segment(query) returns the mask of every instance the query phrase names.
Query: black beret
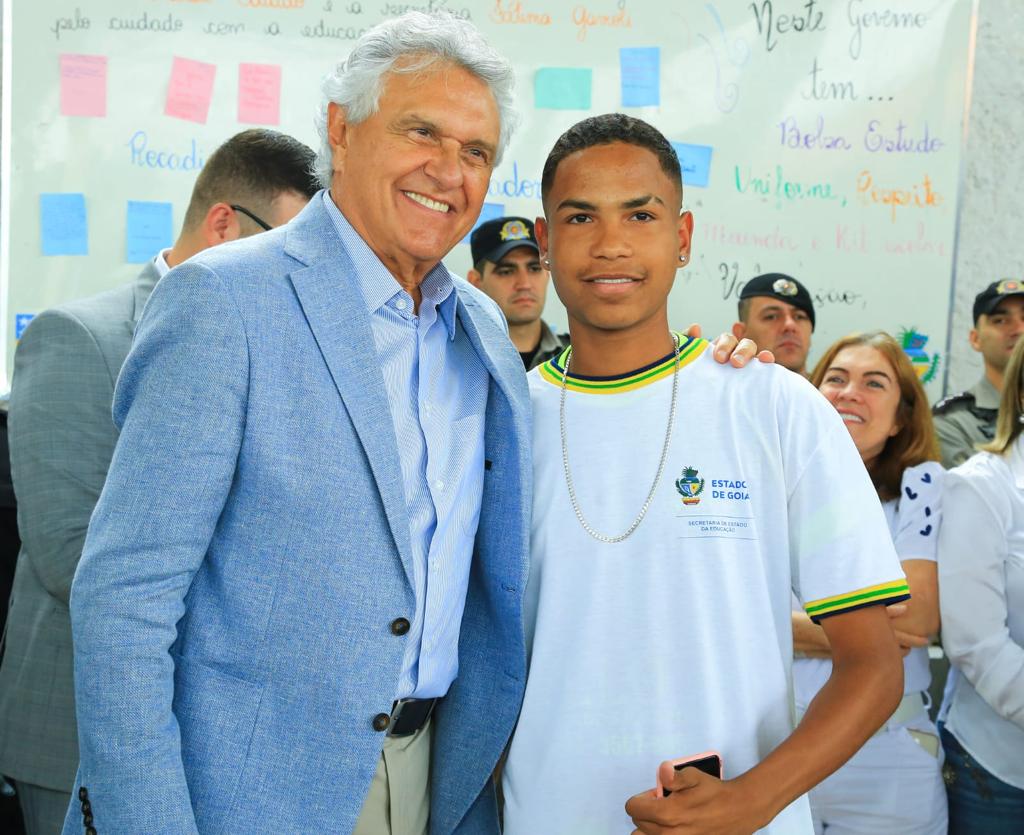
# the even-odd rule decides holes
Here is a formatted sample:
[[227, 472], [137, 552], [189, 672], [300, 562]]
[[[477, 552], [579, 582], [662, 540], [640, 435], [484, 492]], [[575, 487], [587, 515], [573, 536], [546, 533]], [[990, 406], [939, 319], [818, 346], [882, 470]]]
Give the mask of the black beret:
[[536, 240], [533, 223], [525, 218], [517, 217], [500, 217], [481, 224], [472, 232], [470, 242], [473, 265], [485, 260], [496, 264], [508, 251], [526, 245], [539, 252], [539, 247]]
[[973, 317], [976, 325], [980, 315], [988, 315], [1005, 298], [1018, 295], [1024, 295], [1024, 283], [1014, 279], [1001, 279], [991, 284], [984, 290], [976, 296], [973, 307]]
[[788, 275], [780, 273], [767, 273], [755, 277], [746, 282], [740, 295], [740, 300], [756, 297], [771, 297], [791, 305], [805, 312], [809, 317], [813, 331], [815, 324], [815, 312], [811, 295], [806, 288], [800, 282]]

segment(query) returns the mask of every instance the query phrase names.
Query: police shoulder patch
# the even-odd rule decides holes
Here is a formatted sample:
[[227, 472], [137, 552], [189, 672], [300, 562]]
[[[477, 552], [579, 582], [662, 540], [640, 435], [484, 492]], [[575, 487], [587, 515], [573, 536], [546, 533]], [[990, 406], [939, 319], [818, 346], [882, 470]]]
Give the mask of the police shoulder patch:
[[933, 415], [940, 415], [950, 411], [953, 407], [958, 405], [969, 406], [973, 404], [975, 400], [975, 395], [968, 391], [963, 391], [958, 393], [949, 395], [934, 404], [932, 411]]

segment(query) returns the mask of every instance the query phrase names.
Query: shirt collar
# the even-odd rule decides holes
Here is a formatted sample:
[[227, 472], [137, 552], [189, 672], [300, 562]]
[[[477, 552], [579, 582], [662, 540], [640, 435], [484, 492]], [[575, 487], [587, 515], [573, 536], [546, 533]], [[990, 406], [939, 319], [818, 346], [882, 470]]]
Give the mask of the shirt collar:
[[[329, 190], [323, 190], [322, 197], [326, 210], [355, 268], [355, 278], [369, 313], [373, 314], [397, 295], [407, 293], [349, 222], [331, 198]], [[456, 293], [452, 276], [442, 262], [438, 262], [426, 275], [420, 285], [421, 305], [436, 306], [450, 338], [454, 340], [455, 332]]]
[[158, 274], [158, 277], [161, 278], [167, 274], [171, 269], [166, 260], [166, 254], [171, 250], [167, 249], [161, 251], [154, 257], [153, 262]]
[[975, 406], [979, 408], [988, 409], [998, 409], [1000, 404], [1001, 395], [986, 375], [969, 391], [975, 398]]

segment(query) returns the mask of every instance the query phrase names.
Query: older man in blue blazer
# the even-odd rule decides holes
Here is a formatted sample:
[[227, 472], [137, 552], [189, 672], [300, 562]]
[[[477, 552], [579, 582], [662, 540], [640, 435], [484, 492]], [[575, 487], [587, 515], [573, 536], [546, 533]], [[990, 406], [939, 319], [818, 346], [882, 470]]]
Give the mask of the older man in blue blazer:
[[512, 71], [468, 23], [412, 13], [370, 29], [325, 84], [323, 179], [328, 186], [287, 226], [198, 255], [165, 275], [148, 302], [116, 389], [113, 414], [121, 436], [89, 531], [71, 597], [81, 761], [64, 833], [203, 833], [497, 832], [497, 815], [490, 777], [515, 721], [526, 677], [521, 616], [530, 505], [529, 406], [522, 366], [494, 303], [446, 270], [439, 260], [471, 230], [509, 133]]

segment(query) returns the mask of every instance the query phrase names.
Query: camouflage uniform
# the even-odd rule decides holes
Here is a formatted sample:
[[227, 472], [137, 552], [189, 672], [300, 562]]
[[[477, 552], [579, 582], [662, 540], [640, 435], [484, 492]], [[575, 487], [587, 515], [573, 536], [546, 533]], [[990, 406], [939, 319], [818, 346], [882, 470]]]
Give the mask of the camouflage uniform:
[[1000, 394], [987, 377], [983, 377], [973, 388], [944, 398], [933, 406], [934, 422], [941, 448], [943, 466], [948, 469], [960, 465], [977, 452], [976, 445], [990, 442], [994, 437]]

